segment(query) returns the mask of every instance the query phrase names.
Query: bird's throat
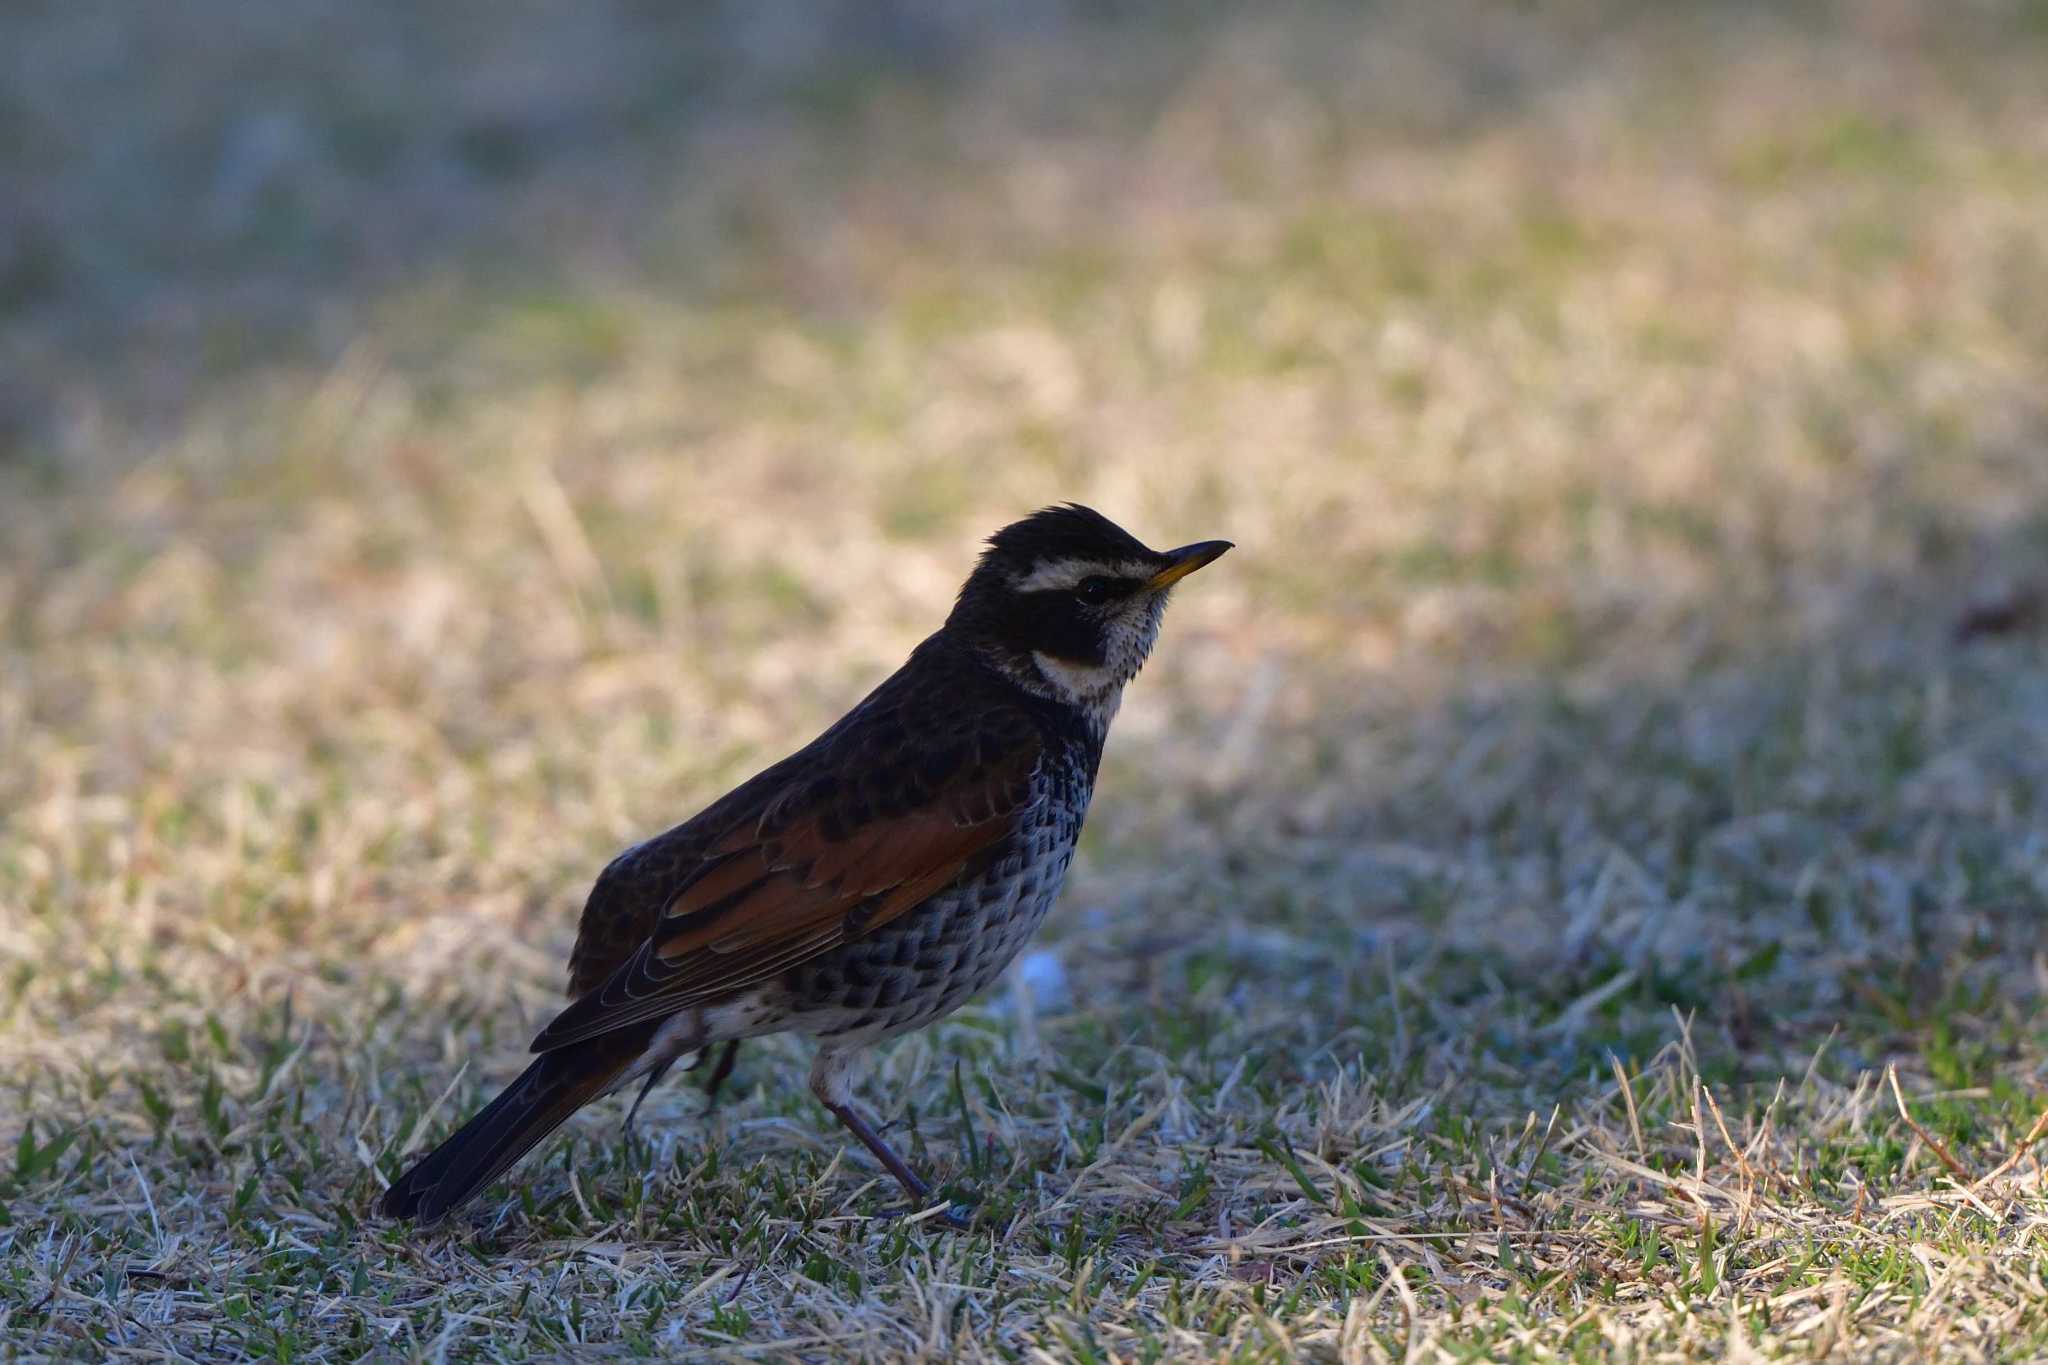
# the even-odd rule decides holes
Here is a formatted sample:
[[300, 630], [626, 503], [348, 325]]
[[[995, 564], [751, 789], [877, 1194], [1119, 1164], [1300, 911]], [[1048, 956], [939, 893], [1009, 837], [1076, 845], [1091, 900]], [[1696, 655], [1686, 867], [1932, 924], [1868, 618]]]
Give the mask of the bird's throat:
[[1041, 651], [1032, 651], [1032, 662], [1052, 696], [1077, 708], [1101, 731], [1105, 731], [1118, 710], [1127, 675], [1107, 664], [1093, 664], [1060, 658]]

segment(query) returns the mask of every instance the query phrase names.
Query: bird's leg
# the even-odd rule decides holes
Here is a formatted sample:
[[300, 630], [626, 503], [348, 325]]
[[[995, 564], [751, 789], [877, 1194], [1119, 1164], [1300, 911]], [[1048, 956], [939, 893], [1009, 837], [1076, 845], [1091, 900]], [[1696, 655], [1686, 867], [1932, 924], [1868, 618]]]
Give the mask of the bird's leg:
[[[915, 1205], [921, 1208], [930, 1206], [935, 1196], [929, 1185], [901, 1159], [876, 1129], [849, 1104], [835, 1104], [827, 1101], [827, 1107], [868, 1149], [902, 1185]], [[953, 1231], [969, 1231], [972, 1223], [949, 1205], [930, 1219]]]
[[914, 1202], [921, 1206], [930, 1204], [932, 1192], [928, 1184], [907, 1165], [874, 1127], [850, 1105], [834, 1104], [828, 1101], [827, 1107], [868, 1149], [901, 1184]]
[[662, 1079], [673, 1064], [672, 1058], [659, 1064], [651, 1069], [637, 1096], [630, 1107], [623, 1124], [623, 1133], [628, 1138], [632, 1137], [634, 1120], [638, 1110], [651, 1091]]
[[[930, 1186], [910, 1168], [876, 1129], [853, 1106], [848, 1075], [851, 1059], [847, 1054], [821, 1051], [814, 1062], [810, 1086], [820, 1101], [870, 1152], [901, 1185], [918, 1208], [929, 1207], [935, 1195]], [[967, 1230], [969, 1223], [949, 1207], [934, 1219], [953, 1230]]]
[[[740, 1040], [735, 1039], [727, 1042], [710, 1076], [703, 1083], [703, 1089], [706, 1096], [705, 1116], [709, 1116], [715, 1109], [719, 1092], [735, 1067]], [[703, 1051], [688, 1069], [693, 1072], [701, 1068], [710, 1055]]]

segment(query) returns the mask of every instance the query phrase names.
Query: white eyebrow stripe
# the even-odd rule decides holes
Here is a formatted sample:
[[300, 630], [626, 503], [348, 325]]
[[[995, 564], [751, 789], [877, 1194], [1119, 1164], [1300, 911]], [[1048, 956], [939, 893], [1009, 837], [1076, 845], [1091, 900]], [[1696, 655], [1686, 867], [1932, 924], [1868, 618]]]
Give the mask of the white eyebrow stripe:
[[1134, 560], [1110, 562], [1078, 559], [1062, 559], [1036, 565], [1030, 574], [1014, 579], [1014, 587], [1021, 592], [1070, 589], [1089, 576], [1135, 579], [1148, 579], [1156, 570], [1154, 565]]

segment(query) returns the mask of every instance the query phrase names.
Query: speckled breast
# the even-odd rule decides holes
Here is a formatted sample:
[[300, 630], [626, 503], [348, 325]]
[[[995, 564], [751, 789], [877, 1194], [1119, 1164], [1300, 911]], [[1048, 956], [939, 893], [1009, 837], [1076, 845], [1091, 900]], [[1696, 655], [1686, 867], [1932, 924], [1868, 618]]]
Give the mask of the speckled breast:
[[1060, 762], [1018, 824], [971, 879], [958, 883], [871, 934], [793, 968], [784, 979], [794, 1030], [822, 1037], [874, 1041], [916, 1028], [947, 1014], [993, 983], [1021, 950], [1061, 892], [1087, 808], [1092, 764]]

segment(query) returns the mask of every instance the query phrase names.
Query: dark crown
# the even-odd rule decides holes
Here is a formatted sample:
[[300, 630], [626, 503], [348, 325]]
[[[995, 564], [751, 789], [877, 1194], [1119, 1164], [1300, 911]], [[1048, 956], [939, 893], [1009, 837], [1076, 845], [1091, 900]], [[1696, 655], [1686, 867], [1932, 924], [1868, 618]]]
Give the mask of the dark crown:
[[980, 564], [984, 567], [994, 564], [1013, 572], [1027, 571], [1035, 564], [1066, 558], [1088, 558], [1113, 560], [1158, 559], [1157, 554], [1099, 512], [1074, 502], [1045, 508], [990, 535]]
[[991, 614], [1008, 614], [1017, 598], [1016, 583], [1040, 566], [1066, 560], [1161, 563], [1164, 558], [1098, 512], [1075, 502], [1044, 508], [991, 534], [975, 568], [961, 588], [949, 625], [969, 629], [989, 626]]

